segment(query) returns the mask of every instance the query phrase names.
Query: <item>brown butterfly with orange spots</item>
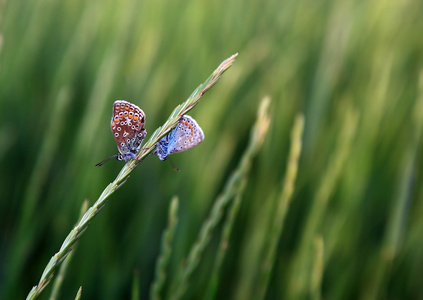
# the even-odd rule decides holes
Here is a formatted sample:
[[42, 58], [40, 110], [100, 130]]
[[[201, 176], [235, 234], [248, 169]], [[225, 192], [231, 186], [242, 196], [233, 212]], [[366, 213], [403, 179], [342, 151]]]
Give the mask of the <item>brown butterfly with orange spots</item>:
[[145, 114], [138, 106], [129, 102], [122, 100], [116, 100], [113, 105], [113, 114], [111, 120], [111, 129], [116, 142], [119, 153], [110, 157], [95, 166], [100, 166], [106, 162], [111, 158], [116, 157], [117, 160], [125, 160], [126, 163], [131, 159], [135, 159], [136, 155], [139, 150], [144, 139], [147, 133], [146, 129], [144, 128], [145, 122]]

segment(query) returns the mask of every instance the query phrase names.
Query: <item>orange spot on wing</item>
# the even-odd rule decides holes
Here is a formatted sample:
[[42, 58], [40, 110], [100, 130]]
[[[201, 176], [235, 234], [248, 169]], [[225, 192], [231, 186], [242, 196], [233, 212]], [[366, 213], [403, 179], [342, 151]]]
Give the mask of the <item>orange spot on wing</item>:
[[138, 120], [138, 116], [134, 116], [134, 121], [137, 121]]
[[119, 122], [119, 118], [116, 117], [114, 120], [114, 122], [117, 122], [115, 123]]

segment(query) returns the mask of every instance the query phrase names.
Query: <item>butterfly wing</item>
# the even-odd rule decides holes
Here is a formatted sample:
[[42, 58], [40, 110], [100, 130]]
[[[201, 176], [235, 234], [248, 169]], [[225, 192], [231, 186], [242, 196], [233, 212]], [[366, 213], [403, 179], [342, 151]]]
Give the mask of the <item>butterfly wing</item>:
[[167, 149], [167, 155], [168, 155], [185, 151], [194, 147], [200, 143], [204, 140], [204, 134], [201, 128], [198, 124], [193, 118], [188, 115], [184, 115], [179, 121], [178, 125], [169, 133], [169, 137], [168, 139], [169, 143]]
[[147, 133], [144, 127], [145, 123], [145, 114], [138, 106], [129, 102], [122, 100], [116, 100], [113, 105], [113, 113], [111, 121], [111, 129], [117, 145], [117, 147], [121, 155], [121, 158], [127, 161], [132, 158], [133, 159], [140, 148], [141, 144]]

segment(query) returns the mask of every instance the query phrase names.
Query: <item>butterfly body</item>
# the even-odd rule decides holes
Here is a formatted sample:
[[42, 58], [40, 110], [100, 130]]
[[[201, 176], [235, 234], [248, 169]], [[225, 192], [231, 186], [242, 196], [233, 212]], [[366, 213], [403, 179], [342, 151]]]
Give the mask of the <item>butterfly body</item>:
[[145, 120], [145, 114], [138, 106], [129, 102], [122, 100], [116, 100], [113, 105], [113, 114], [111, 120], [111, 129], [117, 145], [119, 152], [116, 156], [118, 160], [125, 160], [125, 162], [131, 159], [135, 159], [136, 155], [140, 148], [141, 144], [147, 133], [146, 129], [144, 128]]
[[179, 121], [176, 127], [171, 131], [157, 143], [155, 151], [152, 153], [157, 155], [161, 161], [165, 160], [168, 155], [185, 151], [194, 147], [200, 143], [204, 140], [204, 134], [201, 128], [193, 118], [187, 115], [183, 115]]

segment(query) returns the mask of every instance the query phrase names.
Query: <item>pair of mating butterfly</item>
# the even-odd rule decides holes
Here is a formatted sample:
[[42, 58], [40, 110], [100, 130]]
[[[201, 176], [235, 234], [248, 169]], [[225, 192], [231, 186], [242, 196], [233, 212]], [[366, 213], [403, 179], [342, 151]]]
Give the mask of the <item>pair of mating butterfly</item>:
[[[135, 158], [147, 133], [144, 127], [145, 123], [145, 114], [138, 106], [123, 100], [114, 101], [113, 108], [113, 113], [111, 121], [111, 129], [115, 139], [119, 153], [110, 157], [95, 166], [100, 166], [114, 156], [119, 160], [125, 160], [125, 162]], [[176, 127], [158, 142], [154, 151], [152, 154], [158, 155], [159, 159], [163, 161], [168, 155], [184, 151], [193, 148], [204, 140], [204, 134], [201, 128], [193, 118], [187, 115], [183, 115], [180, 119]]]

